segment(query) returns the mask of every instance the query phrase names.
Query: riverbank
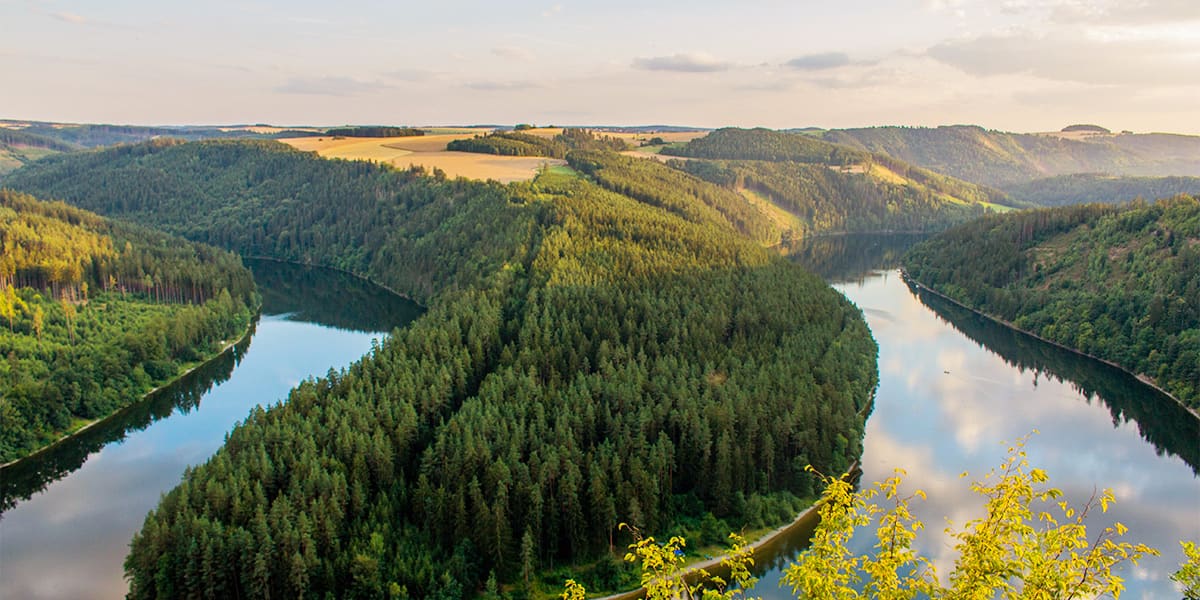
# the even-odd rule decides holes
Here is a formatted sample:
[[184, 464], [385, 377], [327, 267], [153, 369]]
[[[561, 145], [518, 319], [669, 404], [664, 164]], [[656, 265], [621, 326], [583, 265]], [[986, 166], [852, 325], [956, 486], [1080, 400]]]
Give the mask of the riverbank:
[[[797, 515], [795, 519], [761, 536], [746, 546], [751, 552], [751, 556], [757, 566], [763, 564], [777, 556], [784, 550], [796, 544], [786, 544], [796, 535], [805, 534], [806, 541], [819, 522], [819, 509], [824, 500], [818, 500]], [[683, 566], [679, 576], [692, 583], [700, 575], [700, 571], [705, 571], [708, 576], [717, 576], [726, 577], [728, 573], [721, 563], [728, 558], [728, 553]], [[634, 600], [645, 596], [646, 591], [642, 586], [635, 589], [603, 596], [589, 597], [595, 600]], [[843, 476], [857, 479], [861, 474], [860, 462], [855, 461]], [[767, 558], [763, 560], [764, 553]]]
[[1177, 404], [1198, 420], [1200, 420], [1200, 412], [1188, 406], [1181, 400], [1157, 384], [1153, 378], [1141, 373], [1136, 373], [1113, 361], [1087, 353], [1021, 328], [1010, 322], [970, 307], [955, 299], [934, 289], [910, 276], [905, 269], [901, 268], [899, 272], [904, 281], [917, 289], [922, 290], [973, 313], [1012, 330], [1053, 346], [1107, 365], [1125, 373], [1136, 379], [1143, 384], [1157, 391]]
[[157, 392], [174, 384], [192, 372], [213, 362], [249, 337], [252, 333], [259, 316], [258, 311], [240, 334], [232, 340], [226, 342], [216, 351], [209, 356], [188, 366], [173, 377], [144, 393], [137, 399], [120, 407], [107, 415], [85, 422], [82, 426], [63, 433], [52, 441], [39, 447], [23, 457], [1, 464], [0, 470], [16, 465], [39, 456], [66, 442], [73, 440], [94, 426], [115, 418], [131, 407], [147, 401]]
[[258, 260], [307, 267], [323, 269], [345, 274], [385, 290], [400, 298], [411, 302], [424, 309], [429, 308], [422, 301], [407, 294], [398, 291], [381, 282], [374, 280], [368, 275], [361, 274], [348, 270], [316, 263], [308, 263], [285, 259], [267, 256], [253, 255], [244, 255], [244, 259]]

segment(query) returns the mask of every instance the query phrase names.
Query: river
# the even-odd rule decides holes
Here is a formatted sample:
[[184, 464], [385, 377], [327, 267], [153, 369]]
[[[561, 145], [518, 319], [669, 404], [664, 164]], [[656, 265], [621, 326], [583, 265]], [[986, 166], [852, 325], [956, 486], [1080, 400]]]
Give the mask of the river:
[[[1044, 469], [1074, 504], [1083, 503], [1097, 487], [1113, 487], [1118, 504], [1090, 523], [1095, 528], [1117, 519], [1131, 528], [1127, 538], [1160, 548], [1164, 555], [1122, 572], [1129, 586], [1125, 598], [1177, 598], [1168, 577], [1182, 559], [1178, 539], [1200, 540], [1200, 426], [1193, 417], [1156, 392], [1119, 371], [1018, 334], [934, 298], [920, 298], [898, 277], [898, 257], [917, 239], [910, 236], [849, 236], [818, 239], [795, 257], [825, 277], [862, 309], [880, 346], [880, 383], [866, 433], [863, 482], [890, 477], [894, 468], [907, 469], [908, 489], [924, 488], [930, 500], [914, 502], [914, 511], [929, 527], [916, 544], [946, 574], [953, 558], [942, 532], [945, 516], [960, 524], [978, 515], [982, 503], [968, 491], [967, 482], [1000, 463], [1008, 443], [1039, 429], [1026, 446], [1032, 463]], [[120, 598], [126, 589], [121, 566], [130, 539], [161, 494], [176, 484], [187, 466], [205, 461], [220, 445], [226, 432], [256, 404], [277, 402], [297, 381], [346, 365], [366, 353], [374, 339], [419, 315], [418, 307], [343, 274], [272, 263], [251, 262], [264, 297], [264, 313], [252, 337], [223, 358], [162, 393], [30, 463], [0, 473], [0, 494], [7, 509], [0, 520], [0, 598]], [[804, 529], [757, 556], [762, 578], [754, 593], [770, 598], [791, 598], [778, 584], [781, 571], [806, 540]]]
[[374, 340], [419, 316], [421, 308], [378, 287], [342, 273], [274, 262], [248, 260], [263, 298], [262, 315], [250, 336], [224, 355], [136, 405], [37, 456], [0, 472], [0, 599], [122, 599], [127, 589], [122, 566], [129, 542], [161, 495], [178, 484], [186, 467], [205, 461], [223, 442], [225, 434], [255, 406], [276, 403], [298, 382], [348, 365], [368, 352]]
[[[1031, 464], [1047, 470], [1051, 482], [1076, 506], [1086, 501], [1096, 488], [1112, 488], [1118, 502], [1107, 512], [1088, 521], [1092, 535], [1116, 519], [1131, 529], [1125, 539], [1151, 545], [1164, 553], [1120, 572], [1128, 588], [1123, 598], [1178, 598], [1169, 576], [1184, 558], [1177, 541], [1200, 539], [1200, 423], [1174, 402], [1118, 370], [1014, 332], [946, 302], [914, 293], [898, 275], [898, 258], [917, 238], [906, 236], [851, 236], [818, 240], [795, 257], [815, 270], [862, 309], [879, 346], [880, 385], [866, 431], [862, 463], [864, 484], [892, 476], [895, 467], [907, 470], [906, 488], [926, 490], [929, 501], [914, 500], [914, 513], [929, 526], [916, 542], [917, 551], [932, 559], [944, 578], [953, 563], [952, 541], [943, 532], [948, 517], [957, 526], [981, 514], [982, 502], [966, 485], [1002, 462], [1008, 444], [1037, 430], [1026, 446]], [[782, 571], [804, 540], [795, 538], [782, 553], [760, 556], [761, 579], [754, 592], [766, 598], [792, 598], [779, 584]], [[862, 532], [854, 549], [865, 552], [871, 546], [871, 531]]]

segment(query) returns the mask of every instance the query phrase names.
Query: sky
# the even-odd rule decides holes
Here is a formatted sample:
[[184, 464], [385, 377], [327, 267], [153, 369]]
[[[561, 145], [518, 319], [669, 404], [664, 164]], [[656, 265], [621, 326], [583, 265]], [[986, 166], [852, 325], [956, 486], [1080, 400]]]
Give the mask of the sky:
[[0, 118], [138, 124], [208, 124], [263, 123], [301, 125], [374, 124], [667, 124], [701, 126], [832, 127], [969, 124], [1010, 131], [1052, 131], [1074, 123], [1096, 123], [1114, 130], [1200, 132], [1200, 0], [742, 0], [468, 1], [404, 2], [338, 1], [0, 0]]

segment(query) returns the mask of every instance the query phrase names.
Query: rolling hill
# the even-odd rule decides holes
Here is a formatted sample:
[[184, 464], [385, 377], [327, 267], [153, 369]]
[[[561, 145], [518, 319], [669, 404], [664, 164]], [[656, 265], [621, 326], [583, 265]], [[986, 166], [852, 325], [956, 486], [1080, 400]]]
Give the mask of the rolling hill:
[[[805, 464], [836, 473], [856, 459], [876, 377], [876, 348], [859, 310], [813, 275], [747, 237], [732, 196], [703, 196], [720, 188], [679, 171], [607, 153], [592, 156], [599, 178], [546, 170], [531, 182], [509, 184], [443, 179], [364, 162], [325, 160], [277, 143], [224, 141], [184, 143], [162, 141], [48, 158], [14, 173], [7, 184], [61, 196], [76, 204], [254, 255], [334, 266], [380, 281], [427, 303], [430, 309], [348, 370], [299, 385], [286, 402], [251, 414], [210, 461], [189, 471], [178, 488], [165, 495], [132, 544], [126, 564], [131, 598], [160, 597], [198, 584], [226, 596], [378, 597], [402, 589], [414, 598], [471, 594], [492, 571], [501, 583], [522, 585], [521, 573], [554, 565], [581, 564], [608, 555], [610, 543], [629, 543], [620, 521], [657, 533], [710, 516], [753, 528], [791, 518], [816, 483]], [[673, 176], [695, 182], [696, 189], [665, 189]], [[590, 584], [608, 575], [586, 567], [578, 575]]]
[[825, 142], [807, 135], [769, 130], [724, 128], [680, 146], [663, 148], [662, 154], [687, 159], [671, 163], [676, 168], [737, 193], [773, 220], [789, 240], [812, 234], [883, 231], [936, 231], [992, 211], [1011, 210], [1013, 202], [999, 191], [964, 182], [884, 156]]
[[967, 181], [1000, 188], [1058, 175], [1086, 173], [1153, 177], [1175, 175], [1200, 176], [1200, 137], [1161, 133], [1139, 134], [1091, 134], [1068, 140], [1058, 135], [1022, 134], [987, 130], [977, 126], [956, 125], [932, 128], [916, 127], [883, 127], [831, 130], [821, 133], [822, 139], [861, 150], [883, 154]]

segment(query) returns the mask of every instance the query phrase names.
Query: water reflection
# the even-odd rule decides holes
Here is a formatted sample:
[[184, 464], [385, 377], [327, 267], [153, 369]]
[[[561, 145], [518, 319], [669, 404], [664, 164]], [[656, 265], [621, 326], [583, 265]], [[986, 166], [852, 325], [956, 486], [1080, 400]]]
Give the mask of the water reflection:
[[1130, 421], [1134, 424], [1142, 438], [1154, 446], [1159, 453], [1177, 456], [1190, 466], [1194, 474], [1200, 475], [1200, 421], [1191, 416], [1185, 408], [1125, 372], [1074, 353], [1067, 352], [989, 320], [924, 290], [913, 290], [919, 300], [955, 329], [998, 355], [1021, 372], [1031, 371], [1033, 386], [1046, 379], [1066, 383], [1090, 402], [1097, 398], [1108, 408], [1114, 428]]
[[409, 323], [423, 311], [415, 302], [397, 301], [396, 296], [382, 287], [368, 284], [361, 279], [347, 273], [309, 266], [262, 259], [246, 259], [245, 263], [254, 273], [256, 283], [263, 298], [264, 310], [274, 314], [287, 314], [290, 319], [348, 330], [370, 332], [387, 331], [398, 324]]
[[[1151, 389], [1106, 366], [972, 318], [918, 299], [892, 269], [862, 273], [868, 248], [877, 248], [881, 265], [895, 266], [894, 248], [905, 241], [880, 240], [848, 249], [858, 243], [846, 238], [842, 243], [851, 256], [844, 271], [838, 271], [835, 258], [817, 251], [801, 255], [822, 257], [824, 273], [851, 300], [861, 308], [880, 347], [880, 384], [864, 442], [863, 482], [880, 481], [901, 467], [907, 471], [907, 489], [925, 489], [930, 500], [914, 504], [914, 513], [928, 525], [914, 546], [946, 574], [953, 563], [952, 540], [943, 531], [947, 520], [958, 526], [981, 515], [983, 503], [966, 485], [1003, 461], [1007, 443], [1038, 430], [1027, 446], [1031, 463], [1048, 471], [1053, 485], [1063, 490], [1069, 502], [1082, 505], [1098, 487], [1112, 487], [1118, 504], [1089, 522], [1089, 528], [1101, 528], [1117, 520], [1129, 526], [1129, 538], [1161, 549], [1163, 557], [1145, 559], [1139, 567], [1124, 569], [1128, 598], [1178, 598], [1168, 577], [1183, 559], [1177, 540], [1200, 538], [1200, 480], [1196, 476], [1196, 421]], [[778, 586], [781, 574], [778, 558], [760, 557], [771, 562], [754, 592], [768, 598], [788, 598], [792, 595]], [[856, 536], [855, 551], [867, 552], [872, 544], [870, 530]], [[972, 475], [966, 481], [958, 476], [965, 470]]]
[[849, 234], [812, 238], [793, 250], [789, 258], [807, 268], [831, 283], [841, 283], [862, 280], [880, 271], [899, 267], [901, 258], [908, 249], [928, 236], [924, 234], [899, 234], [889, 235], [867, 234]]
[[61, 478], [82, 466], [88, 457], [110, 443], [123, 441], [130, 433], [143, 430], [154, 422], [170, 416], [177, 410], [184, 414], [199, 406], [202, 397], [216, 385], [227, 380], [248, 350], [254, 331], [253, 324], [251, 330], [241, 341], [221, 355], [186, 375], [174, 384], [152, 394], [144, 401], [136, 403], [99, 422], [66, 441], [51, 447], [26, 460], [19, 462], [0, 471], [0, 516], [18, 503], [45, 489], [48, 484]]
[[[27, 465], [0, 473], [9, 509], [0, 520], [0, 598], [121, 598], [126, 592], [122, 563], [130, 540], [162, 493], [177, 485], [186, 467], [206, 460], [222, 444], [225, 434], [256, 405], [276, 402], [301, 380], [347, 365], [369, 351], [373, 339], [407, 321], [387, 321], [391, 317], [366, 314], [360, 322], [336, 301], [322, 312], [320, 302], [289, 298], [274, 291], [279, 281], [299, 295], [313, 289], [355, 298], [372, 295], [364, 281], [335, 277], [325, 280], [302, 268], [298, 282], [279, 274], [291, 265], [251, 264], [264, 297], [264, 315], [257, 325], [251, 345], [246, 341], [233, 353], [197, 372], [149, 401], [137, 405]], [[383, 307], [382, 315], [417, 315], [419, 307], [387, 294], [395, 306]]]

